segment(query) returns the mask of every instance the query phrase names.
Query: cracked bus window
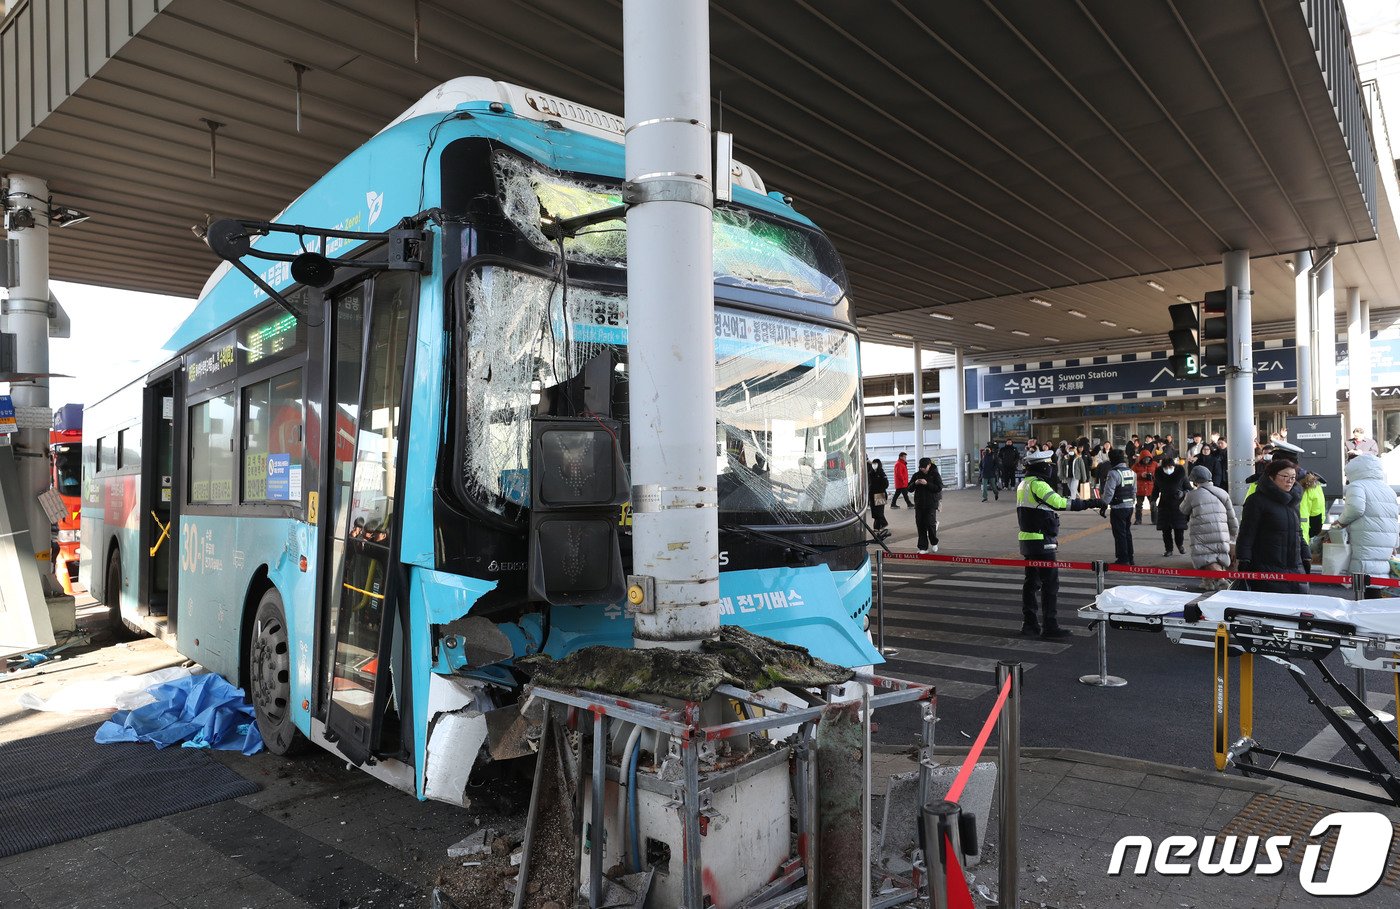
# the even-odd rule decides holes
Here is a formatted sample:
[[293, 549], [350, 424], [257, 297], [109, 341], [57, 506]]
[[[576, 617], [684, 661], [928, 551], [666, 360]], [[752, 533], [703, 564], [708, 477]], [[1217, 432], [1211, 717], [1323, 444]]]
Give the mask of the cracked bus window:
[[[716, 448], [720, 513], [724, 520], [756, 524], [827, 524], [848, 519], [859, 510], [862, 499], [856, 339], [851, 332], [775, 315], [743, 312], [716, 306]], [[486, 507], [504, 515], [510, 506], [528, 506], [529, 423], [543, 392], [572, 379], [594, 356], [611, 351], [621, 380], [627, 372], [627, 299], [620, 292], [571, 286], [566, 298], [553, 278], [490, 265], [475, 272], [466, 282], [462, 323], [467, 327], [457, 387], [464, 492]]]
[[[813, 298], [834, 304], [845, 298], [846, 274], [832, 246], [819, 232], [768, 218], [738, 206], [717, 205], [714, 210], [713, 260], [716, 284]], [[583, 179], [554, 172], [509, 153], [499, 152], [493, 157], [503, 213], [529, 241], [539, 249], [557, 253], [558, 243], [545, 235], [540, 225], [543, 218], [561, 220], [619, 207], [623, 202], [618, 184]], [[564, 240], [564, 253], [570, 261], [619, 267], [626, 265], [626, 222], [620, 217], [591, 226]]]

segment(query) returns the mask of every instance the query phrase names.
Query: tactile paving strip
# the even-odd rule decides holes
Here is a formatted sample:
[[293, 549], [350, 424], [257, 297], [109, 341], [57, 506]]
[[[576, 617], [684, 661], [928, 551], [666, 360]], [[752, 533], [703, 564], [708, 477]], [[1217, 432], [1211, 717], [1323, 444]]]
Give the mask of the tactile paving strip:
[[[1282, 855], [1287, 860], [1301, 865], [1306, 845], [1315, 841], [1308, 836], [1315, 824], [1336, 809], [1269, 795], [1260, 794], [1253, 797], [1223, 829], [1219, 835], [1245, 837], [1253, 835], [1263, 838], [1282, 835], [1291, 837], [1291, 845]], [[1400, 889], [1400, 834], [1392, 842], [1385, 873], [1381, 883]], [[1330, 865], [1337, 837], [1333, 831], [1321, 842], [1323, 863]]]

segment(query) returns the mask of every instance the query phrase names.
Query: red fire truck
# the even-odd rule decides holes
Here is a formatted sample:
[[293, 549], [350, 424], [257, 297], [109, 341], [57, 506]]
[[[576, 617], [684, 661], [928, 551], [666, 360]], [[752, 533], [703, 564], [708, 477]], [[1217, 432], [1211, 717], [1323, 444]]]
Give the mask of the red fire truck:
[[56, 523], [57, 530], [54, 572], [65, 593], [72, 595], [74, 583], [78, 578], [80, 535], [82, 428], [82, 404], [67, 404], [55, 411], [54, 426], [50, 433], [51, 479], [52, 488], [57, 491], [64, 504], [64, 514]]

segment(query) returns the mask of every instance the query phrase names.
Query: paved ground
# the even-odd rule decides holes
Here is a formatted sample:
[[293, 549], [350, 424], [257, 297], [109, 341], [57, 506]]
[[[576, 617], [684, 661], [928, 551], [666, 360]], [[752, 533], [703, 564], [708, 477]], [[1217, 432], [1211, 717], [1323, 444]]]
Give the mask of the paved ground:
[[[1371, 805], [1208, 771], [1209, 663], [1153, 635], [1114, 634], [1111, 668], [1131, 681], [1127, 688], [1100, 691], [1074, 681], [1097, 665], [1088, 631], [1065, 642], [1019, 639], [1019, 575], [958, 566], [956, 571], [906, 563], [891, 569], [886, 631], [901, 653], [888, 667], [898, 674], [938, 681], [941, 760], [957, 764], [991, 704], [992, 667], [999, 658], [1027, 663], [1021, 796], [1021, 905], [1064, 909], [1317, 906], [1298, 881], [1301, 853], [1313, 821], [1334, 808], [1369, 812]], [[264, 786], [257, 794], [0, 860], [0, 909], [64, 907], [425, 907], [448, 846], [484, 825], [508, 832], [524, 825], [520, 814], [502, 817], [417, 802], [346, 766], [328, 753], [301, 760], [220, 755], [226, 765]], [[1281, 875], [1226, 877], [1200, 875], [1108, 876], [1114, 843], [1121, 837], [1217, 834], [1291, 835], [1295, 846]], [[0, 738], [8, 739], [101, 720], [101, 715], [65, 716], [24, 711], [15, 702], [25, 690], [46, 696], [68, 679], [145, 671], [181, 662], [177, 654], [155, 641], [98, 647], [20, 676], [0, 677]], [[943, 519], [943, 553], [1014, 555], [1014, 530], [1009, 502], [981, 504], [976, 493], [948, 493]], [[1318, 734], [1321, 720], [1292, 690], [1266, 681], [1261, 670], [1257, 726], [1274, 732], [1284, 747], [1308, 746], [1329, 756], [1337, 746]], [[1065, 558], [1104, 558], [1111, 545], [1106, 523], [1093, 513], [1065, 516]], [[880, 780], [915, 766], [900, 750], [913, 733], [896, 708], [880, 719]], [[1388, 882], [1342, 905], [1362, 907], [1400, 905], [1400, 857], [1393, 846]], [[998, 845], [994, 833], [974, 878], [983, 898], [996, 891]], [[1065, 579], [1065, 612], [1093, 598], [1090, 578]], [[901, 550], [913, 527], [908, 510], [890, 512]], [[460, 909], [484, 905], [479, 895], [457, 894]], [[1139, 561], [1185, 565], [1180, 557]], [[1153, 542], [1145, 527], [1138, 539]]]

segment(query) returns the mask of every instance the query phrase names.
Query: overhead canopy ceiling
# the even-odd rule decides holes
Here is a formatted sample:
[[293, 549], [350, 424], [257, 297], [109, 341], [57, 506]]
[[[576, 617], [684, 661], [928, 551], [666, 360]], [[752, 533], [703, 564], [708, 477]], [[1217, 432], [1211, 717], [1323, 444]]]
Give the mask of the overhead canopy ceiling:
[[[1123, 338], [1129, 324], [1151, 336], [1167, 328], [1165, 304], [1219, 285], [1220, 255], [1232, 248], [1267, 257], [1395, 233], [1383, 192], [1369, 199], [1348, 142], [1372, 174], [1364, 116], [1340, 126], [1329, 83], [1344, 111], [1358, 90], [1338, 25], [1324, 16], [1314, 23], [1334, 56], [1316, 53], [1305, 15], [1335, 14], [1336, 0], [1126, 3], [1110, 0], [1069, 3], [882, 0], [879, 4], [716, 0], [711, 15], [716, 124], [736, 135], [737, 155], [827, 230], [846, 261], [859, 320], [871, 339], [912, 338], [1000, 349], [1033, 342]], [[0, 45], [0, 82], [15, 86], [0, 114], [0, 171], [44, 176], [58, 201], [84, 209], [92, 220], [52, 234], [52, 275], [70, 281], [184, 295], [195, 295], [216, 262], [188, 230], [210, 216], [271, 217], [336, 162], [428, 90], [455, 75], [482, 75], [530, 86], [610, 111], [623, 111], [621, 4], [607, 0], [505, 0], [475, 4], [422, 0], [415, 61], [414, 4], [370, 0], [154, 0], [159, 12], [126, 19], [100, 3], [80, 22], [63, 0], [14, 3]], [[1381, 244], [1369, 243], [1338, 255], [1339, 283], [1357, 283], [1375, 306], [1400, 305], [1400, 290]], [[1292, 308], [1291, 274], [1257, 263], [1262, 318], [1286, 318]], [[26, 39], [40, 62], [26, 109], [22, 50]], [[217, 176], [211, 176], [208, 121], [218, 122]], [[303, 65], [300, 133], [292, 61]], [[1169, 290], [1161, 294], [1142, 283], [1149, 275]], [[953, 321], [926, 316], [945, 306]]]

